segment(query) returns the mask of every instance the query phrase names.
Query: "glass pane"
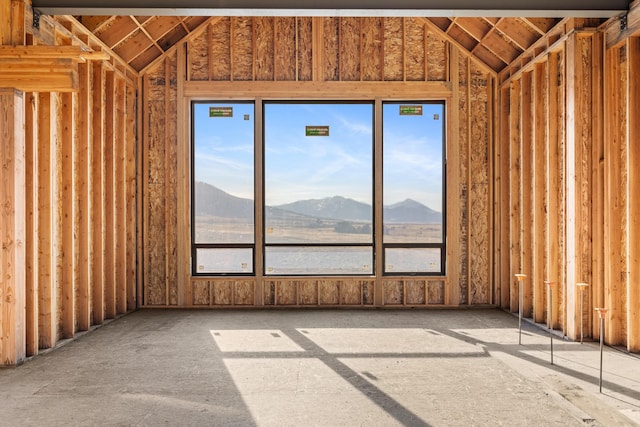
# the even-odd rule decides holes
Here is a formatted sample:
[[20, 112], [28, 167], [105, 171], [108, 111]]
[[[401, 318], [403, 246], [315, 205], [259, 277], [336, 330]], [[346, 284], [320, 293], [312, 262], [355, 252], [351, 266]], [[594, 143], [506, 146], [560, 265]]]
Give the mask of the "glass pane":
[[253, 273], [253, 248], [198, 248], [196, 251], [196, 273], [200, 274], [215, 273]]
[[373, 173], [373, 105], [352, 103], [333, 104], [325, 103], [264, 103], [265, 185], [265, 243], [373, 243], [372, 215]]
[[247, 103], [193, 103], [194, 161], [194, 243], [254, 243], [254, 105]]
[[443, 225], [443, 180], [444, 103], [383, 103], [383, 219], [384, 233], [383, 242], [388, 243], [443, 243], [444, 238]]
[[441, 248], [385, 248], [385, 273], [441, 273]]
[[337, 275], [360, 274], [373, 274], [373, 256], [371, 247], [265, 247], [265, 270], [267, 275]]

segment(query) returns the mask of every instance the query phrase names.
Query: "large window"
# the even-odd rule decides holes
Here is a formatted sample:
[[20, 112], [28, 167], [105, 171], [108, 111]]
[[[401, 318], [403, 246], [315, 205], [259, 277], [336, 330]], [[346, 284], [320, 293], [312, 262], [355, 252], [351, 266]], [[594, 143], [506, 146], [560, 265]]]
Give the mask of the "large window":
[[193, 274], [252, 274], [254, 270], [255, 227], [254, 222], [254, 103], [227, 103], [192, 103], [193, 133], [193, 172], [192, 190], [193, 210], [192, 214]]
[[392, 103], [383, 103], [383, 230], [384, 274], [444, 274], [444, 177], [443, 170], [444, 136], [444, 103]]
[[335, 275], [350, 274], [373, 274], [373, 103], [280, 103], [270, 102], [264, 104], [264, 118], [265, 274]]
[[[442, 275], [445, 269], [445, 137], [444, 102], [264, 102], [192, 102], [192, 274], [197, 275], [371, 275], [380, 270], [386, 275]], [[262, 212], [262, 220], [255, 223], [255, 211]], [[264, 203], [255, 207], [256, 193]], [[381, 134], [375, 135], [375, 128], [383, 129]], [[375, 117], [383, 121], [376, 127]]]

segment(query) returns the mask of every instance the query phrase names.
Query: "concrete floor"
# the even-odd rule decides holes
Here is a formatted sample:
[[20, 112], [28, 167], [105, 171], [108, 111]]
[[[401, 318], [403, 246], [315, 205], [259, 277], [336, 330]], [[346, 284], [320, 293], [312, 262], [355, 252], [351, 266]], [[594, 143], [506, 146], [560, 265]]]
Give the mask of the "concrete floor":
[[17, 368], [0, 369], [0, 426], [190, 426], [496, 426], [563, 426], [598, 425], [611, 426], [640, 425], [640, 358], [605, 347], [603, 392], [599, 393], [600, 347], [595, 343], [576, 343], [554, 339], [554, 365], [550, 364], [549, 334], [534, 325], [523, 323], [522, 345], [518, 345], [518, 318], [498, 310], [366, 311], [219, 311], [141, 310], [112, 322], [49, 353], [35, 357]]

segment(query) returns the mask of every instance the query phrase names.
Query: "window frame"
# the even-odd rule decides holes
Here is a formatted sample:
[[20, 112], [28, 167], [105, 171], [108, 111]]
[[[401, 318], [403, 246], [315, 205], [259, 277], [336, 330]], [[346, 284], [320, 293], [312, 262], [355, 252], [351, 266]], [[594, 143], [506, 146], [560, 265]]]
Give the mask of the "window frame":
[[[447, 160], [448, 99], [442, 98], [421, 100], [411, 99], [389, 99], [372, 97], [360, 99], [332, 99], [322, 100], [302, 98], [298, 99], [217, 99], [213, 98], [193, 99], [189, 101], [190, 121], [190, 198], [191, 275], [195, 277], [288, 277], [374, 277], [379, 274], [383, 277], [412, 276], [440, 277], [446, 275], [447, 231]], [[372, 109], [371, 176], [372, 205], [371, 243], [266, 243], [265, 162], [265, 105], [274, 104], [370, 104]], [[442, 241], [438, 243], [385, 243], [383, 235], [377, 236], [384, 231], [384, 207], [376, 216], [376, 205], [384, 203], [384, 124], [384, 108], [385, 104], [436, 104], [442, 106]], [[196, 148], [195, 121], [195, 108], [196, 104], [249, 104], [253, 106], [253, 206], [254, 210], [253, 227], [253, 243], [195, 243], [196, 226], [195, 189], [195, 154]], [[266, 259], [268, 247], [302, 247], [336, 248], [369, 247], [371, 252], [371, 267], [369, 271], [361, 273], [288, 274], [267, 272]], [[243, 272], [197, 272], [197, 253], [199, 249], [251, 249], [251, 271]], [[440, 249], [440, 271], [386, 271], [386, 249], [403, 249]], [[376, 189], [376, 183], [381, 183], [381, 189]], [[376, 165], [382, 165], [381, 170], [376, 170]]]
[[[276, 277], [280, 276], [295, 277], [309, 277], [374, 276], [376, 271], [376, 245], [375, 232], [376, 228], [375, 205], [376, 198], [375, 183], [375, 171], [376, 111], [376, 102], [372, 100], [314, 100], [300, 99], [298, 100], [263, 100], [262, 105], [262, 169], [262, 188], [263, 202], [261, 207], [262, 211], [262, 260], [263, 270], [262, 274], [266, 277]], [[265, 132], [266, 120], [265, 107], [270, 104], [362, 104], [371, 106], [371, 129], [372, 133], [371, 144], [371, 212], [372, 219], [371, 224], [371, 242], [367, 243], [315, 243], [311, 244], [293, 243], [267, 243], [266, 222], [266, 186], [266, 163], [266, 141]], [[267, 271], [266, 259], [268, 247], [313, 248], [332, 248], [368, 247], [371, 251], [371, 265], [369, 272], [341, 274], [336, 273], [314, 274], [274, 274]]]
[[[445, 275], [446, 267], [447, 217], [447, 164], [446, 160], [447, 144], [447, 102], [443, 100], [394, 100], [390, 101], [384, 100], [380, 103], [382, 111], [380, 113], [382, 129], [384, 126], [384, 105], [425, 105], [423, 104], [442, 105], [442, 151], [441, 155], [442, 169], [442, 189], [441, 193], [442, 201], [442, 241], [439, 243], [385, 243], [383, 234], [381, 241], [381, 246], [379, 249], [379, 253], [382, 263], [382, 275], [391, 277], [396, 276], [435, 276], [439, 277]], [[387, 249], [440, 249], [440, 267], [439, 271], [388, 271], [386, 262], [387, 254]], [[385, 144], [383, 131], [381, 136], [382, 158], [381, 164], [383, 168], [381, 181], [382, 183], [381, 196], [384, 205], [384, 170], [385, 166], [384, 157]], [[384, 234], [384, 208], [379, 219], [381, 221]]]
[[[204, 277], [225, 276], [256, 276], [256, 237], [258, 233], [258, 225], [255, 217], [256, 205], [256, 190], [255, 179], [256, 171], [254, 166], [253, 175], [253, 211], [254, 215], [253, 220], [253, 243], [196, 243], [196, 200], [195, 196], [196, 186], [196, 167], [195, 169], [196, 133], [195, 106], [198, 104], [249, 104], [253, 106], [254, 113], [253, 114], [253, 163], [255, 166], [256, 156], [255, 143], [256, 127], [256, 102], [253, 100], [221, 100], [212, 99], [208, 100], [190, 100], [191, 136], [191, 166], [190, 170], [191, 224], [191, 272], [192, 276]], [[251, 259], [251, 267], [250, 271], [244, 272], [198, 272], [197, 253], [199, 249], [250, 249], [252, 254]]]

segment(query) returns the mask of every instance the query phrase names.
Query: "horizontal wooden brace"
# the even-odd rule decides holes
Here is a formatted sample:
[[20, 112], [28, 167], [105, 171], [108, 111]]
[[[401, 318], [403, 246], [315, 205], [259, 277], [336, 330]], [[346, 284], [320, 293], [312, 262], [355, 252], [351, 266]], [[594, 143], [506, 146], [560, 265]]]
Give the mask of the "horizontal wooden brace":
[[184, 83], [184, 95], [193, 98], [206, 98], [253, 99], [257, 98], [272, 99], [370, 99], [380, 98], [402, 100], [407, 99], [444, 99], [452, 96], [452, 85], [447, 82], [350, 82], [346, 81], [316, 82], [263, 82], [247, 81], [237, 82], [215, 81], [193, 81]]
[[38, 45], [36, 46], [0, 46], [0, 60], [5, 59], [23, 60], [24, 59], [68, 59], [79, 62], [84, 62], [88, 60], [109, 60], [110, 56], [106, 53], [99, 51], [90, 51], [78, 46], [44, 46]]

